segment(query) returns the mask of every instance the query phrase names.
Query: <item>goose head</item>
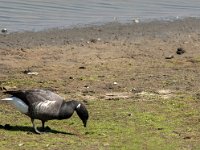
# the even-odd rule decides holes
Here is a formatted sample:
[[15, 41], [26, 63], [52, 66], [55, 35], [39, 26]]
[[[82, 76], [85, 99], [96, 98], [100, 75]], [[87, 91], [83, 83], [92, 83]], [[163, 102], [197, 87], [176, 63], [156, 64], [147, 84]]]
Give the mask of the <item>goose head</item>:
[[76, 109], [75, 109], [79, 117], [82, 121], [85, 128], [87, 125], [87, 121], [89, 117], [89, 116], [88, 112], [85, 106], [81, 103], [79, 103], [76, 107]]

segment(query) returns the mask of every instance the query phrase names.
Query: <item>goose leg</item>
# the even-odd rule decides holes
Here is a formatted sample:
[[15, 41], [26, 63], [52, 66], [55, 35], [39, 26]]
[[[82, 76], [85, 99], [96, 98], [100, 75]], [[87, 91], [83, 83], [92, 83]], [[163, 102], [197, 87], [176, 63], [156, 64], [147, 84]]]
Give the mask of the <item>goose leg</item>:
[[41, 132], [37, 130], [37, 127], [35, 126], [34, 119], [31, 119], [31, 121], [33, 125], [34, 130], [37, 134], [41, 134]]
[[45, 121], [42, 121], [42, 129], [44, 132], [45, 128]]

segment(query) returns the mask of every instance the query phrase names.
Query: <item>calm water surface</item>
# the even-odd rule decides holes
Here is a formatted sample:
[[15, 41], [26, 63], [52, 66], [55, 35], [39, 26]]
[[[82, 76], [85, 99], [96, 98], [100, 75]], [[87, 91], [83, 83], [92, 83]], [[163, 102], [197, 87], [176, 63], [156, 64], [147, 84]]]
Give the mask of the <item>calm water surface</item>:
[[10, 31], [23, 31], [27, 30], [34, 31], [42, 30], [56, 27], [63, 28], [75, 25], [80, 25], [95, 24], [109, 22], [116, 20], [120, 22], [129, 22], [135, 18], [140, 18], [141, 21], [159, 19], [171, 19], [187, 17], [200, 17], [200, 0], [0, 0], [0, 28], [6, 28]]

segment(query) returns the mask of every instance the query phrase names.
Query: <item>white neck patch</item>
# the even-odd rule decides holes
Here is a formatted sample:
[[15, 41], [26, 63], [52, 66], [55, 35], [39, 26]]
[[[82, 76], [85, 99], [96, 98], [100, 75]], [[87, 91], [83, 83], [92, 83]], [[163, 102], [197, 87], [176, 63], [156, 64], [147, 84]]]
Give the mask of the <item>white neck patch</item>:
[[78, 104], [76, 108], [78, 108], [76, 109], [80, 108], [81, 104]]

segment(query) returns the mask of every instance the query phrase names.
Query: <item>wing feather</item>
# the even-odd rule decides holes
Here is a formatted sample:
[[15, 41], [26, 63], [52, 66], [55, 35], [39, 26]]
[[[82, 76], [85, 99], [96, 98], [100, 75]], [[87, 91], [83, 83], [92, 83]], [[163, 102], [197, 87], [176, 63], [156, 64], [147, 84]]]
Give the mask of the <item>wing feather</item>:
[[63, 98], [57, 94], [52, 92], [48, 90], [34, 89], [36, 90], [26, 90], [10, 91], [6, 91], [5, 93], [12, 95], [19, 98], [23, 101], [28, 105], [31, 105], [36, 102], [52, 101], [56, 101], [57, 103], [61, 103], [63, 102]]

